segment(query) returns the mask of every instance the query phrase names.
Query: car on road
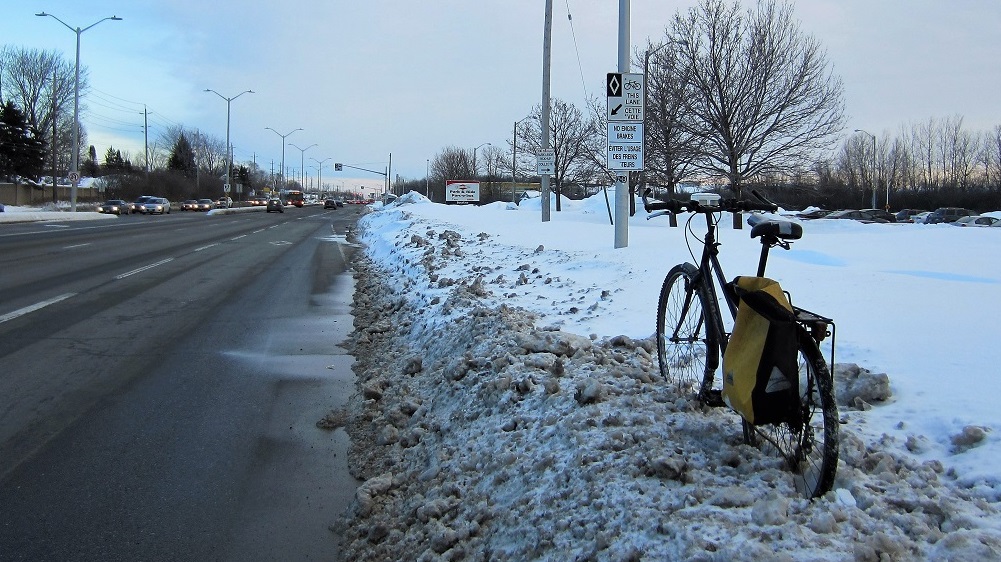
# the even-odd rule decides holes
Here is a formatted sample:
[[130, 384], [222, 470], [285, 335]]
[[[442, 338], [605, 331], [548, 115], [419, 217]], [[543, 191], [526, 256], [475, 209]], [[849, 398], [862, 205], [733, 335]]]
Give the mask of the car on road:
[[166, 198], [151, 197], [146, 201], [139, 205], [139, 212], [143, 214], [169, 214], [171, 209], [170, 207], [170, 203]]
[[214, 201], [211, 199], [199, 199], [196, 203], [196, 211], [207, 211], [211, 210], [214, 206]]
[[266, 211], [269, 213], [273, 211], [280, 212], [284, 213], [284, 206], [281, 200], [276, 198], [273, 198], [268, 200], [266, 207]]
[[948, 224], [963, 227], [988, 227], [993, 226], [998, 223], [1000, 219], [989, 216], [973, 215], [960, 218]]
[[267, 206], [268, 197], [255, 197], [250, 200], [250, 206]]
[[950, 223], [960, 218], [978, 214], [973, 211], [965, 208], [947, 207], [942, 207], [935, 210], [924, 219], [926, 224]]
[[197, 201], [193, 199], [183, 201], [180, 205], [180, 211], [192, 211], [197, 210]]
[[130, 213], [139, 213], [141, 212], [139, 208], [142, 204], [156, 197], [152, 196], [144, 195], [137, 198], [134, 202], [130, 203], [129, 207]]
[[116, 199], [108, 200], [97, 208], [98, 213], [102, 213], [115, 214], [120, 216], [122, 214], [130, 214], [130, 204], [124, 200]]
[[233, 201], [229, 196], [223, 197], [217, 200], [215, 204], [215, 208], [231, 208], [233, 205]]
[[323, 208], [326, 209], [331, 209], [329, 208], [336, 209], [337, 207], [337, 202], [333, 199], [327, 199], [324, 201]]

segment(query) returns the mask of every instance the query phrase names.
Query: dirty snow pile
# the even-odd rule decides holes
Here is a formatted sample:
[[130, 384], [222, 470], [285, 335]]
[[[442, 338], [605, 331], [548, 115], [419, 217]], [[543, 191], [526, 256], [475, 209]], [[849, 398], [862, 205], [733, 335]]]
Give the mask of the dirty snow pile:
[[[691, 260], [680, 229], [638, 222], [629, 248], [614, 250], [604, 202], [570, 202], [544, 226], [526, 202], [520, 208], [443, 206], [412, 193], [361, 220], [356, 238], [366, 249], [356, 255], [355, 331], [349, 343], [356, 357], [357, 395], [341, 416], [352, 439], [351, 463], [354, 474], [363, 481], [350, 512], [334, 526], [344, 535], [344, 560], [964, 560], [1001, 559], [1001, 488], [995, 478], [964, 473], [965, 464], [946, 460], [986, 449], [993, 427], [960, 421], [944, 446], [939, 435], [914, 434], [908, 421], [897, 421], [898, 435], [882, 431], [872, 416], [898, 401], [896, 379], [865, 363], [866, 348], [845, 335], [836, 370], [842, 425], [841, 458], [835, 490], [814, 502], [801, 498], [779, 460], [742, 443], [739, 417], [723, 409], [705, 410], [660, 378], [652, 332], [659, 283], [673, 262]], [[752, 271], [757, 255], [746, 231], [724, 235], [724, 256], [731, 246], [752, 248], [748, 263], [723, 261], [725, 269]], [[596, 230], [600, 239], [590, 246], [583, 240]], [[664, 248], [669, 235], [683, 241]]]

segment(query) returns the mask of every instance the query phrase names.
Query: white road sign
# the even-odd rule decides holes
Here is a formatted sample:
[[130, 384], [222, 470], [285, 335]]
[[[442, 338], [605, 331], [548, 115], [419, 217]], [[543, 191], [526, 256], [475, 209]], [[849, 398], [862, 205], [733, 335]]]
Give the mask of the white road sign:
[[644, 132], [642, 123], [621, 123], [609, 122], [607, 132], [608, 137], [607, 152], [607, 170], [621, 170], [638, 171], [644, 169]]
[[625, 121], [642, 123], [644, 120], [645, 100], [644, 92], [645, 82], [643, 74], [629, 73], [608, 73], [606, 78], [607, 112], [607, 121]]
[[555, 175], [555, 151], [551, 150], [544, 150], [537, 154], [537, 174], [542, 175]]

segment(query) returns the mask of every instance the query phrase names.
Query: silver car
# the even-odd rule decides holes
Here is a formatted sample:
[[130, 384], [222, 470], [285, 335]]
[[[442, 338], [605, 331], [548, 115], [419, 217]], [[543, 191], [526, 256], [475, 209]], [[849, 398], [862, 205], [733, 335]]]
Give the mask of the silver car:
[[143, 214], [170, 214], [170, 203], [167, 199], [154, 197], [139, 205], [139, 211]]
[[96, 209], [100, 213], [114, 214], [118, 215], [130, 213], [130, 204], [123, 200], [108, 200]]

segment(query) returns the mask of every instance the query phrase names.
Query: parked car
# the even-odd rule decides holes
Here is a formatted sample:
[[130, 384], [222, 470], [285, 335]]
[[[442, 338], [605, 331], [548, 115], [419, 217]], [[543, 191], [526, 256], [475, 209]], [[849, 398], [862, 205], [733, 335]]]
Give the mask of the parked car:
[[273, 211], [280, 212], [284, 213], [284, 206], [281, 200], [276, 198], [268, 199], [266, 210], [269, 213]]
[[338, 198], [337, 200], [336, 198], [336, 206], [340, 208], [344, 206], [344, 201], [342, 198]]
[[233, 202], [231, 198], [227, 196], [228, 197], [223, 197], [217, 200], [215, 204], [215, 208], [230, 208], [233, 206]]
[[882, 209], [863, 209], [861, 212], [871, 217], [876, 222], [884, 221], [890, 223], [896, 222], [896, 218], [894, 214]]
[[965, 208], [945, 207], [937, 209], [925, 218], [925, 224], [949, 223], [965, 216], [977, 215], [974, 211]]
[[192, 211], [197, 210], [197, 200], [190, 199], [183, 201], [180, 205], [180, 210], [183, 211], [188, 211], [188, 210]]
[[885, 223], [890, 222], [886, 219], [878, 216], [865, 210], [843, 210], [839, 211], [834, 211], [823, 218], [830, 219], [847, 219], [859, 221], [865, 223]]
[[133, 202], [130, 205], [130, 213], [139, 213], [141, 212], [139, 207], [144, 203], [152, 199], [156, 198], [152, 196], [148, 196], [144, 195], [139, 197]]
[[960, 218], [948, 224], [963, 227], [986, 227], [993, 226], [1001, 220], [997, 218], [989, 216], [973, 215]]
[[124, 200], [116, 199], [108, 200], [97, 208], [98, 213], [102, 213], [115, 214], [120, 216], [122, 214], [130, 214], [130, 204]]
[[148, 200], [139, 205], [139, 212], [143, 214], [170, 214], [170, 202], [164, 198], [150, 197]]
[[832, 211], [820, 208], [811, 208], [809, 211], [805, 210], [796, 214], [797, 218], [808, 219], [816, 219], [823, 218], [830, 214]]
[[329, 208], [336, 209], [337, 207], [337, 202], [333, 199], [327, 199], [324, 201], [323, 208], [326, 209], [331, 209]]
[[915, 222], [914, 217], [922, 213], [926, 213], [928, 212], [923, 210], [917, 209], [905, 209], [907, 208], [901, 210], [894, 214], [896, 222]]
[[196, 203], [196, 211], [207, 211], [211, 210], [214, 206], [215, 202], [211, 199], [199, 199]]

